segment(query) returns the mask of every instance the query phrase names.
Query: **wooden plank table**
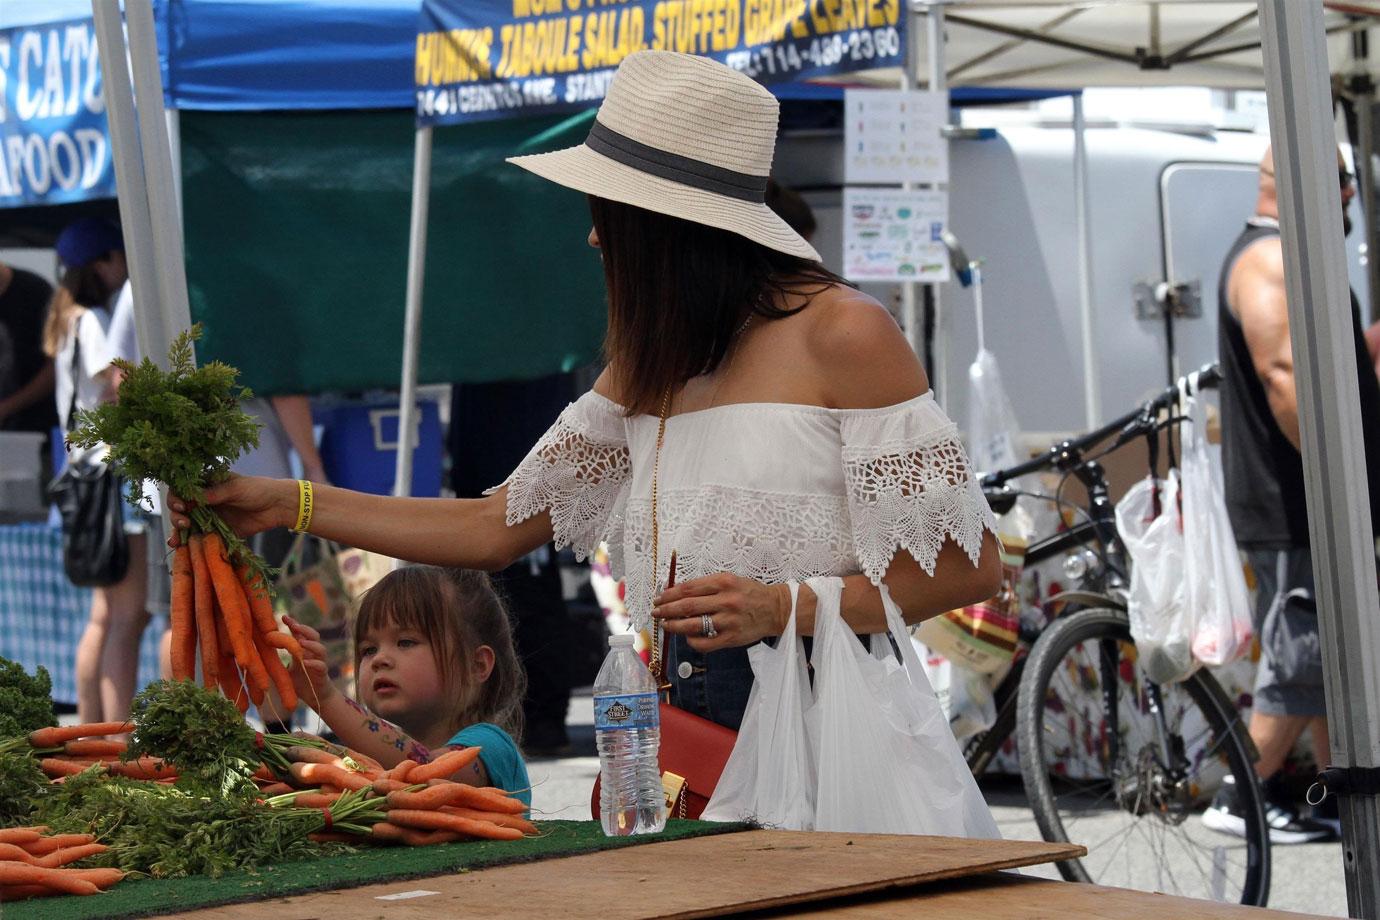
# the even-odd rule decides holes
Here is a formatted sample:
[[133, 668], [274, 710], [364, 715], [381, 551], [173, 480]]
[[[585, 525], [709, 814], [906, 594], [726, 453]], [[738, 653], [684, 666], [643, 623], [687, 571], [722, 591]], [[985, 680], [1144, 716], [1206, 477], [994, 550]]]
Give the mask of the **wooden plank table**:
[[200, 920], [293, 920], [299, 918], [418, 920], [440, 917], [559, 917], [574, 920], [687, 920], [775, 908], [797, 909], [803, 904], [1082, 856], [1083, 847], [1067, 844], [932, 837], [836, 834], [761, 830], [664, 842], [530, 863], [227, 906], [182, 914]]
[[771, 831], [749, 832], [680, 840], [469, 872], [232, 905], [180, 915], [201, 920], [318, 920], [430, 920], [437, 917], [559, 917], [574, 920], [682, 920], [751, 914], [756, 918], [797, 917], [863, 920], [933, 917], [951, 920], [1294, 920], [1309, 916], [1128, 890], [1031, 878], [998, 871], [1084, 855], [1083, 847], [1042, 842]]

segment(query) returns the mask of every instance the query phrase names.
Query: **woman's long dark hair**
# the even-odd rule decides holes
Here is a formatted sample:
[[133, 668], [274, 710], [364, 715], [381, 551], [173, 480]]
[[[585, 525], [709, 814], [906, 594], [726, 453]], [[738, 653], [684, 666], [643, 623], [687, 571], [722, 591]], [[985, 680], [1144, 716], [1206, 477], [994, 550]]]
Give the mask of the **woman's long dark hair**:
[[788, 309], [776, 305], [781, 294], [815, 294], [844, 281], [817, 262], [774, 251], [736, 234], [591, 195], [590, 210], [602, 253], [609, 304], [609, 323], [604, 349], [616, 381], [618, 398], [630, 415], [657, 413], [664, 395], [692, 378], [715, 370], [724, 358], [736, 332], [750, 314], [771, 320], [791, 315], [805, 306]]

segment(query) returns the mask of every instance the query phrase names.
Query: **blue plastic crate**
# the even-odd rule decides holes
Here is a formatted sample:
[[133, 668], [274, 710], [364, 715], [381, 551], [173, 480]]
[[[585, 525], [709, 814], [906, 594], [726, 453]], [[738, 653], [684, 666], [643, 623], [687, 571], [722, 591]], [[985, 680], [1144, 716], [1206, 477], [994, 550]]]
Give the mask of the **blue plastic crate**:
[[[315, 412], [315, 421], [323, 427], [320, 452], [327, 476], [334, 485], [375, 494], [391, 494], [394, 486], [399, 438], [399, 402], [380, 402], [366, 404], [335, 406]], [[414, 450], [411, 495], [419, 497], [436, 497], [441, 493], [443, 441], [438, 404], [433, 401], [418, 401], [416, 445]]]

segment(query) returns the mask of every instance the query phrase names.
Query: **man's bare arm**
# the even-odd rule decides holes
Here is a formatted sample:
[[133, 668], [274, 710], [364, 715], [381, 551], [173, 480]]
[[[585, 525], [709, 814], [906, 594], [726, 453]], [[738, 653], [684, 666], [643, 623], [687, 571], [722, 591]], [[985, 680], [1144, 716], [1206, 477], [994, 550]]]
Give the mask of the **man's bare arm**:
[[1229, 280], [1229, 298], [1233, 311], [1241, 323], [1255, 371], [1265, 388], [1271, 410], [1281, 431], [1297, 450], [1300, 444], [1298, 410], [1285, 284], [1282, 247], [1277, 240], [1262, 240], [1249, 248], [1236, 263]]

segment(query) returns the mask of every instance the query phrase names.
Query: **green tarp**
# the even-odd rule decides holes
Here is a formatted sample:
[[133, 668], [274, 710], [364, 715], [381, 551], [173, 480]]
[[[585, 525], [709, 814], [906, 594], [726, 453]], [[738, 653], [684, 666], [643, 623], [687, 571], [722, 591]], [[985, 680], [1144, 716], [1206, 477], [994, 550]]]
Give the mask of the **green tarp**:
[[[187, 268], [192, 318], [206, 326], [199, 359], [220, 359], [241, 369], [245, 384], [262, 394], [397, 388], [401, 373], [402, 333], [415, 126], [410, 112], [224, 113], [185, 111], [180, 113]], [[504, 121], [435, 130], [419, 383], [437, 383], [529, 378], [578, 367], [595, 359], [604, 333], [605, 305], [598, 255], [585, 244], [590, 222], [585, 196], [552, 185], [502, 161], [504, 157], [571, 146], [583, 140], [592, 112], [575, 118]]]

